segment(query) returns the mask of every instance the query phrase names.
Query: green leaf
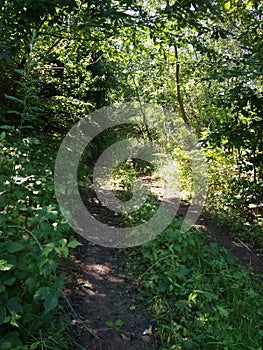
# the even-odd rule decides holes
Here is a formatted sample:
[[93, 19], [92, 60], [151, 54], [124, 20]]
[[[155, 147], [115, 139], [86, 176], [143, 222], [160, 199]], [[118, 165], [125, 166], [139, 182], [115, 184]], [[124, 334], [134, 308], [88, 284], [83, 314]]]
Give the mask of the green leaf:
[[34, 106], [32, 107], [30, 107], [29, 110], [32, 111], [38, 112], [42, 112], [45, 111], [41, 108]]
[[16, 277], [12, 277], [8, 279], [3, 281], [3, 284], [10, 286], [11, 286], [15, 283], [16, 279]]
[[4, 96], [9, 100], [17, 102], [23, 104], [23, 101], [22, 100], [17, 98], [13, 96], [7, 95]]
[[60, 293], [58, 292], [53, 292], [52, 294], [50, 293], [45, 300], [44, 305], [45, 309], [45, 313], [47, 313], [56, 307], [57, 307], [58, 303], [58, 298], [60, 295]]
[[69, 253], [69, 251], [68, 247], [64, 247], [63, 249], [62, 247], [62, 253], [64, 257], [68, 257]]
[[31, 343], [30, 350], [40, 349], [39, 348], [41, 347], [42, 343], [41, 341], [38, 341], [34, 342], [32, 345]]
[[18, 298], [19, 297], [14, 297], [10, 299], [7, 302], [6, 306], [11, 315], [16, 315], [23, 312], [23, 308]]
[[56, 279], [54, 283], [54, 287], [57, 288], [62, 288], [64, 283], [64, 275], [62, 274], [60, 274]]
[[15, 314], [11, 316], [11, 318], [10, 322], [12, 326], [19, 327], [19, 323], [18, 325], [17, 320], [21, 318], [21, 315]]
[[0, 310], [0, 325], [3, 324], [6, 316], [6, 308], [5, 307], [1, 307]]
[[27, 286], [29, 293], [33, 293], [38, 288], [40, 283], [38, 279], [36, 278], [38, 277], [32, 277], [32, 276], [28, 278], [25, 281], [25, 285]]
[[59, 240], [59, 242], [63, 248], [64, 247], [67, 245], [67, 241], [64, 237], [63, 239]]
[[14, 126], [6, 125], [0, 125], [0, 129], [4, 130], [13, 131], [14, 131]]
[[58, 297], [59, 297], [61, 293], [49, 287], [42, 287], [38, 289], [35, 294], [34, 297], [35, 300], [44, 300], [44, 303], [45, 313], [47, 313], [49, 312], [56, 307], [57, 307], [58, 303]]
[[[1, 339], [0, 340], [0, 349], [3, 350], [12, 350], [16, 348], [16, 349], [18, 348], [17, 345], [22, 345], [21, 344], [19, 337], [19, 333], [17, 332], [9, 332]], [[18, 347], [21, 348], [20, 346]]]
[[11, 253], [14, 253], [19, 251], [23, 249], [24, 247], [21, 243], [17, 242], [10, 242], [6, 243], [6, 247], [5, 245], [7, 251]]
[[5, 199], [2, 195], [0, 198], [0, 207], [5, 207], [6, 203]]
[[124, 324], [124, 322], [120, 319], [118, 319], [118, 320], [114, 322], [110, 321], [108, 321], [106, 322], [107, 326], [108, 326], [115, 329], [115, 330], [119, 330]]
[[34, 296], [35, 301], [36, 300], [40, 300], [43, 299], [45, 300], [48, 294], [52, 292], [52, 289], [49, 287], [40, 287], [36, 292]]
[[67, 246], [69, 248], [77, 248], [75, 247], [80, 246], [83, 244], [79, 242], [76, 240], [72, 240], [74, 241], [70, 241]]
[[120, 327], [124, 325], [124, 322], [120, 319], [118, 319], [115, 323], [115, 325]]
[[0, 135], [0, 137], [1, 141], [2, 141], [6, 139], [6, 133], [3, 131]]
[[15, 114], [20, 116], [23, 114], [21, 112], [14, 110], [8, 110], [7, 113], [10, 114]]
[[1, 259], [0, 262], [0, 271], [7, 271], [11, 269], [13, 267], [15, 266], [11, 264], [7, 264], [9, 263], [5, 260]]
[[220, 315], [225, 318], [228, 318], [228, 311], [222, 307], [221, 306], [217, 306], [217, 309]]
[[114, 323], [112, 321], [108, 321], [107, 320], [106, 325], [110, 327], [114, 326]]
[[229, 1], [228, 0], [225, 4], [225, 9], [228, 10], [229, 10], [231, 6], [231, 2]]

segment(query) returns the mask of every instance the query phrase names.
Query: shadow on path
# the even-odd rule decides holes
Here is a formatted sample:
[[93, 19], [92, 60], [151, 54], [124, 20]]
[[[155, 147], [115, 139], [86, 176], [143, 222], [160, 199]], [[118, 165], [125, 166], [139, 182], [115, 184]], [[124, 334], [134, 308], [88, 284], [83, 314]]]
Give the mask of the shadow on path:
[[[146, 331], [152, 326], [151, 317], [144, 308], [138, 290], [139, 281], [126, 275], [121, 272], [124, 265], [122, 249], [116, 249], [99, 246], [81, 239], [83, 245], [75, 250], [72, 260], [73, 267], [67, 277], [70, 282], [66, 292], [74, 310], [81, 318], [90, 330], [86, 330], [73, 312], [72, 317], [72, 323], [76, 331], [77, 340], [85, 350], [150, 350], [155, 349], [155, 342], [154, 335]], [[233, 239], [227, 229], [201, 214], [194, 227], [200, 227], [208, 231], [212, 240], [228, 249], [244, 264], [256, 272], [263, 273], [263, 256], [257, 253], [256, 249], [251, 249], [244, 243], [238, 239]], [[92, 214], [103, 222], [113, 225], [115, 219], [107, 208], [97, 200], [96, 196], [92, 190], [86, 193], [86, 207]], [[188, 211], [189, 203], [181, 201], [178, 216], [184, 217]]]

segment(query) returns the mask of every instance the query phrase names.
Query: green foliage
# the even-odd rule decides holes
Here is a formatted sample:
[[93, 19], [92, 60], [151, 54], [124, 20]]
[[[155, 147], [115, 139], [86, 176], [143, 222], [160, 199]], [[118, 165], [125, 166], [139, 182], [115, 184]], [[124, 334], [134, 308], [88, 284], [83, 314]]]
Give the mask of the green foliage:
[[164, 232], [157, 239], [129, 252], [130, 260], [129, 268], [140, 273], [143, 297], [154, 315], [157, 335], [159, 342], [158, 349], [239, 349], [260, 348], [263, 340], [262, 325], [262, 294], [261, 296], [262, 282], [255, 280], [246, 269], [240, 266], [227, 251], [213, 243], [208, 243], [206, 236], [202, 231], [192, 230], [182, 234], [178, 228], [181, 222], [177, 220]]
[[[14, 96], [6, 95], [7, 99], [12, 102], [12, 106], [9, 106], [14, 109], [9, 109], [7, 113], [12, 118], [15, 125], [17, 125], [17, 130], [21, 131], [25, 129], [31, 129], [39, 123], [39, 116], [43, 110], [40, 106], [40, 101], [37, 94], [36, 88], [35, 86], [37, 82], [28, 71], [22, 70], [17, 70], [16, 73], [21, 77], [21, 81], [17, 81], [17, 86], [18, 92], [20, 99]], [[33, 69], [33, 62], [26, 68]]]
[[119, 319], [114, 322], [112, 321], [107, 321], [106, 324], [110, 327], [117, 331], [120, 331], [121, 328], [124, 324], [125, 323], [121, 320]]
[[53, 182], [52, 167], [54, 160], [53, 154], [56, 143], [50, 139], [49, 142], [34, 138], [25, 138], [20, 141], [14, 141], [10, 136], [1, 141], [0, 182], [0, 215], [1, 219], [0, 230], [0, 267], [1, 273], [0, 278], [1, 282], [0, 293], [1, 304], [0, 311], [0, 332], [1, 336], [0, 349], [30, 349], [21, 345], [36, 339], [35, 333], [42, 329], [43, 334], [51, 331], [63, 334], [63, 330], [59, 330], [54, 317], [60, 307], [59, 300], [62, 295], [63, 275], [57, 275], [56, 271], [60, 256], [68, 256], [70, 249], [80, 244], [69, 235], [69, 227], [64, 221], [58, 209], [53, 190]]
[[218, 221], [226, 225], [232, 234], [240, 238], [260, 250], [262, 247], [262, 193], [262, 180], [254, 181], [253, 176], [249, 175], [245, 172], [240, 173], [239, 164], [235, 156], [230, 152], [225, 152], [219, 148], [209, 147], [205, 151], [208, 159], [209, 181], [210, 185], [206, 202], [206, 210], [208, 214], [213, 216]]
[[[57, 312], [63, 279], [56, 276], [58, 256], [65, 255], [78, 244], [66, 235], [68, 228], [59, 211], [54, 197], [52, 168], [57, 147], [52, 138], [40, 139], [38, 134], [53, 135], [59, 139], [78, 120], [97, 108], [119, 101], [157, 102], [164, 110], [173, 112], [174, 117], [161, 120], [168, 135], [152, 137], [175, 159], [180, 176], [182, 193], [185, 197], [191, 198], [193, 190], [190, 155], [180, 145], [182, 139], [178, 120], [182, 117], [200, 138], [208, 156], [210, 190], [207, 202], [208, 210], [252, 243], [262, 246], [262, 182], [263, 178], [262, 111], [262, 3], [258, 1], [209, 1], [205, 0], [191, 1], [125, 1], [45, 0], [11, 1], [3, 0], [0, 4], [0, 148], [0, 237], [1, 269], [0, 346], [4, 349], [29, 348], [23, 342], [36, 337], [30, 348], [64, 348], [54, 341], [53, 333], [60, 339], [52, 315]], [[173, 246], [172, 232], [144, 247], [148, 265], [158, 268], [154, 279], [149, 278], [149, 292], [157, 295], [152, 300], [156, 308], [160, 302], [161, 337], [171, 346], [169, 336], [187, 348], [204, 348], [203, 341], [210, 348], [260, 348], [253, 326], [259, 315], [256, 309], [254, 318], [248, 313], [240, 314], [247, 306], [244, 300], [245, 292], [250, 302], [249, 290], [241, 283], [241, 278], [251, 283], [243, 271], [236, 270], [236, 278], [223, 267], [236, 269], [224, 253], [221, 261], [216, 247], [210, 248], [215, 256], [214, 264], [206, 265], [211, 257], [197, 238], [187, 233], [182, 240], [175, 228], [175, 235], [180, 244]], [[94, 161], [112, 143], [131, 135], [146, 137], [147, 129], [126, 127], [107, 130], [96, 137], [84, 154], [78, 175], [86, 184], [87, 162]], [[115, 171], [113, 182], [121, 199], [128, 200], [131, 196], [131, 184], [139, 173], [144, 174], [148, 164], [137, 160], [133, 168], [129, 162], [121, 164]], [[127, 225], [146, 221], [158, 207], [158, 200], [151, 195], [140, 210], [123, 218]], [[226, 296], [214, 285], [227, 290], [226, 298], [236, 300], [231, 282], [239, 289], [240, 311], [230, 307], [228, 301], [219, 301], [216, 296]], [[44, 338], [39, 330], [50, 330], [51, 335]], [[194, 266], [189, 266], [182, 256], [188, 256]], [[165, 263], [173, 258], [172, 268]], [[207, 276], [213, 276], [212, 288]], [[236, 325], [241, 334], [238, 340]], [[220, 321], [225, 328], [219, 329]]]
[[[114, 171], [110, 182], [112, 189], [116, 196], [118, 198], [123, 201], [128, 201], [132, 199], [134, 189], [133, 186], [134, 182], [139, 179], [141, 175], [146, 173], [152, 169], [147, 162], [139, 159], [139, 164], [135, 163], [135, 165], [133, 164], [132, 159], [126, 161], [119, 164]], [[149, 192], [147, 197], [144, 198], [140, 197], [140, 204], [133, 207], [134, 211], [130, 213], [124, 212], [116, 216], [116, 223], [122, 226], [132, 226], [141, 224], [148, 221], [156, 212], [159, 207], [159, 202], [157, 196], [150, 192]], [[137, 167], [140, 167], [139, 172]]]
[[115, 169], [112, 175], [112, 179], [111, 182], [113, 187], [115, 191], [122, 190], [120, 191], [131, 192], [132, 187], [132, 183], [136, 180], [138, 174], [137, 173], [133, 166], [132, 161], [133, 160], [128, 160], [120, 163]]

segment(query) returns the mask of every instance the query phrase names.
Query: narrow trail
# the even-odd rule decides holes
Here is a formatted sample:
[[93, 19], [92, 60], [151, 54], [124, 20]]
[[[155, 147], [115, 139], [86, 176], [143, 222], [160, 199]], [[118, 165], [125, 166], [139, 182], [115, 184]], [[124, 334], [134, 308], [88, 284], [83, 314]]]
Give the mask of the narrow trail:
[[[258, 253], [256, 249], [250, 247], [243, 242], [237, 237], [232, 237], [228, 229], [223, 225], [221, 225], [212, 219], [207, 217], [206, 215], [201, 214], [198, 219], [194, 227], [198, 228], [200, 227], [204, 229], [208, 232], [211, 237], [211, 240], [215, 242], [219, 245], [227, 249], [245, 266], [251, 269], [253, 272], [263, 274], [263, 254]], [[180, 216], [185, 217], [189, 204], [185, 202], [181, 202], [180, 208], [177, 213]]]
[[[155, 349], [155, 342], [154, 335], [147, 331], [152, 325], [152, 321], [150, 316], [142, 302], [142, 297], [139, 293], [138, 289], [139, 281], [129, 276], [123, 272], [125, 266], [124, 255], [124, 249], [118, 249], [110, 248], [94, 244], [79, 237], [77, 238], [84, 244], [74, 250], [74, 254], [71, 258], [72, 267], [67, 275], [68, 287], [66, 285], [66, 294], [71, 303], [74, 313], [69, 310], [76, 335], [76, 340], [85, 350], [151, 350]], [[99, 202], [94, 194], [94, 190], [86, 193], [86, 200], [85, 204], [88, 210], [99, 220], [110, 225], [114, 225], [114, 219], [111, 212]], [[87, 328], [83, 326], [77, 316], [80, 316]]]
[[[144, 307], [139, 291], [139, 281], [123, 273], [124, 262], [122, 249], [114, 249], [96, 245], [83, 239], [83, 245], [76, 249], [71, 259], [72, 267], [68, 273], [67, 280], [69, 281], [66, 293], [74, 310], [72, 314], [72, 323], [75, 329], [77, 342], [86, 350], [156, 350], [154, 335], [146, 332], [152, 325], [151, 317]], [[209, 234], [212, 240], [230, 250], [237, 259], [256, 273], [263, 273], [263, 256], [258, 253], [239, 240], [231, 238], [227, 229], [201, 214], [194, 227], [203, 227]], [[87, 203], [87, 208], [103, 221], [112, 224], [112, 218], [106, 208], [97, 201], [96, 197], [91, 194]], [[182, 201], [177, 214], [182, 217], [186, 216], [189, 204]], [[88, 328], [85, 328], [78, 318], [78, 314]]]
[[[74, 272], [76, 287], [75, 291], [69, 296], [73, 307], [75, 311], [86, 323], [93, 333], [84, 329], [73, 316], [73, 324], [75, 323], [76, 332], [79, 332], [78, 341], [86, 350], [147, 350], [154, 349], [152, 335], [142, 334], [151, 324], [151, 318], [143, 308], [141, 303], [136, 300], [137, 293], [138, 281], [123, 274], [119, 270], [122, 263], [122, 251], [118, 249], [113, 249], [100, 246], [87, 242], [83, 242], [84, 244], [76, 250], [75, 262], [80, 270]], [[117, 323], [116, 326], [112, 325], [108, 325], [108, 322]], [[118, 320], [122, 321], [118, 327]]]

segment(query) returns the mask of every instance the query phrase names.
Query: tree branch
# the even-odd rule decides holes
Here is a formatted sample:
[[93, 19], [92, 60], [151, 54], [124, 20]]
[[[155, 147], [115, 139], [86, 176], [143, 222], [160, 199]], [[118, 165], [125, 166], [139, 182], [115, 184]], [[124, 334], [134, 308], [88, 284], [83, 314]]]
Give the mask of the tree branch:
[[178, 50], [176, 44], [174, 44], [174, 49], [176, 61], [176, 72], [175, 70], [176, 78], [176, 82], [177, 98], [179, 105], [180, 111], [183, 119], [185, 123], [188, 127], [190, 130], [190, 122], [187, 115], [185, 110], [183, 101], [181, 93], [180, 84], [180, 64], [178, 58]]

